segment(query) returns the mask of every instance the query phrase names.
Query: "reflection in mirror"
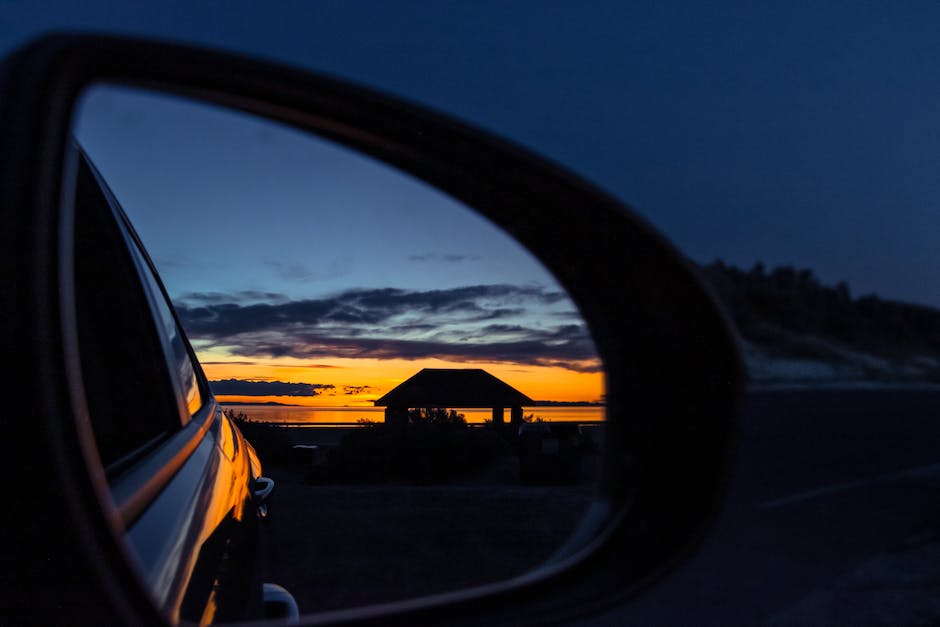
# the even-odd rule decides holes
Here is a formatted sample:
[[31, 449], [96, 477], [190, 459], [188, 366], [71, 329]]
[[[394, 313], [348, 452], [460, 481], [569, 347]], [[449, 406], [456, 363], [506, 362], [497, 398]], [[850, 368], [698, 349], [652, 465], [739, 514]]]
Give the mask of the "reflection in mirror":
[[[591, 499], [598, 446], [603, 435], [603, 371], [583, 319], [558, 283], [525, 249], [472, 210], [408, 175], [333, 143], [264, 119], [158, 93], [115, 86], [97, 86], [84, 93], [73, 132], [105, 197], [123, 209], [154, 264], [207, 380], [199, 384], [222, 404], [226, 417], [208, 410], [170, 419], [127, 407], [182, 384], [147, 372], [116, 400], [91, 388], [132, 358], [151, 364], [157, 355], [126, 325], [81, 342], [93, 426], [159, 419], [161, 428], [136, 427], [150, 439], [122, 450], [107, 434], [97, 435], [100, 447], [124, 462], [108, 475], [119, 508], [124, 494], [135, 494], [136, 511], [123, 512], [131, 545], [157, 600], [174, 619], [236, 619], [231, 591], [263, 581], [285, 586], [306, 613], [405, 599], [509, 579], [539, 567], [566, 541]], [[114, 283], [94, 285], [94, 272], [77, 277], [76, 290], [91, 302], [133, 300], [132, 289]], [[141, 490], [148, 473], [157, 473], [174, 448], [195, 438], [199, 443], [156, 494]], [[167, 360], [174, 327], [160, 317], [160, 292], [142, 262], [139, 290], [146, 293]], [[113, 356], [88, 357], [111, 342], [121, 347]], [[89, 242], [77, 247], [76, 268], [85, 268], [84, 254]], [[131, 229], [121, 235], [135, 257]], [[276, 483], [271, 497], [269, 483], [255, 481], [262, 474]], [[179, 401], [147, 406], [176, 409]], [[220, 565], [233, 557], [241, 570]], [[240, 489], [240, 472], [253, 481]], [[258, 504], [267, 515], [256, 523]]]

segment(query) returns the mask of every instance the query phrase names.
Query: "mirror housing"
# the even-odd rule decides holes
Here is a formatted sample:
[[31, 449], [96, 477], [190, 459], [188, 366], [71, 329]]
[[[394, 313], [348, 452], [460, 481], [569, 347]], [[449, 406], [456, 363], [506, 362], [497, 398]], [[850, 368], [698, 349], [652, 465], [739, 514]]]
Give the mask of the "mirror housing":
[[578, 533], [549, 565], [517, 579], [454, 593], [319, 616], [321, 620], [401, 622], [440, 621], [489, 624], [558, 621], [601, 609], [637, 592], [685, 558], [706, 533], [720, 506], [729, 473], [744, 373], [733, 330], [694, 268], [677, 250], [620, 202], [556, 166], [491, 135], [422, 108], [338, 80], [232, 55], [177, 45], [106, 37], [55, 35], [31, 43], [6, 61], [0, 79], [0, 193], [4, 227], [0, 239], [3, 274], [3, 349], [20, 367], [5, 383], [6, 395], [20, 405], [3, 420], [3, 459], [29, 474], [33, 487], [26, 518], [5, 521], [19, 563], [38, 564], [27, 573], [16, 572], [4, 586], [11, 599], [35, 599], [39, 592], [55, 601], [41, 609], [48, 620], [92, 621], [99, 616], [119, 616], [131, 623], [160, 622], [119, 538], [120, 522], [111, 512], [107, 488], [93, 464], [75, 332], [70, 249], [71, 219], [60, 201], [72, 110], [83, 89], [98, 81], [151, 88], [238, 109], [304, 129], [372, 156], [421, 179], [469, 205], [517, 239], [551, 271], [576, 303], [589, 327], [607, 376], [607, 432], [597, 500]]

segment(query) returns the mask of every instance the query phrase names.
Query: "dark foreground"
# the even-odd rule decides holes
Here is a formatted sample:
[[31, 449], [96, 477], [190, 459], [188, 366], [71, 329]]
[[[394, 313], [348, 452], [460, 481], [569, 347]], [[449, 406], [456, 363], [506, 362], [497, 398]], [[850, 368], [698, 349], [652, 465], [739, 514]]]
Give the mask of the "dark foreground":
[[245, 426], [266, 449], [263, 459], [279, 460], [265, 469], [277, 484], [266, 532], [265, 579], [289, 588], [303, 611], [314, 612], [395, 601], [492, 583], [527, 573], [552, 556], [577, 525], [593, 491], [597, 444], [603, 430], [599, 426], [535, 425], [519, 438], [509, 430], [446, 425], [410, 425], [407, 431], [385, 429], [381, 426], [356, 427], [273, 429]]
[[[907, 390], [817, 390], [758, 392], [749, 395], [737, 464], [724, 510], [704, 544], [670, 576], [623, 607], [583, 623], [587, 625], [831, 625], [940, 625], [940, 392]], [[297, 594], [303, 611], [309, 612], [409, 597], [503, 578], [536, 566], [558, 545], [576, 522], [590, 493], [589, 486], [525, 487], [497, 481], [495, 485], [422, 486], [307, 486], [294, 475], [282, 474], [269, 533], [268, 580], [283, 584]]]
[[404, 599], [488, 583], [523, 573], [540, 564], [564, 541], [582, 514], [589, 492], [585, 487], [548, 487], [496, 485], [422, 486], [309, 486], [282, 474], [268, 531], [267, 579], [285, 586], [296, 596], [302, 612], [322, 611]]
[[583, 625], [940, 625], [940, 392], [905, 390], [820, 390], [753, 393], [748, 402], [739, 459], [725, 509], [709, 537], [693, 557], [657, 586], [645, 592], [632, 603]]

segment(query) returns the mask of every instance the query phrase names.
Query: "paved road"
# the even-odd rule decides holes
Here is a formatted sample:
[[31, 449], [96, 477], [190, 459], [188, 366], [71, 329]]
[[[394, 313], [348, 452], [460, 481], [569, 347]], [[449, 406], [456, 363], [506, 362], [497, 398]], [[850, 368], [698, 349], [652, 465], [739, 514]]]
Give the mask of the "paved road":
[[749, 397], [739, 458], [724, 513], [702, 548], [670, 577], [625, 607], [583, 625], [630, 624], [721, 625], [738, 624], [940, 624], [940, 390], [814, 390], [754, 392]]

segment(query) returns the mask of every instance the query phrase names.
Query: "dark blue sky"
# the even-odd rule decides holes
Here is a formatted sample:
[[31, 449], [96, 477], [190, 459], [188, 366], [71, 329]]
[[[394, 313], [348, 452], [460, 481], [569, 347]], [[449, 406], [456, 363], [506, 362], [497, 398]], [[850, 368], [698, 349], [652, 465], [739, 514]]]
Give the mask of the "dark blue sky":
[[848, 280], [855, 294], [875, 291], [884, 296], [940, 305], [938, 283], [940, 216], [940, 3], [890, 3], [781, 3], [778, 7], [709, 3], [437, 2], [278, 2], [260, 8], [248, 2], [119, 4], [88, 2], [63, 4], [0, 0], [0, 51], [49, 29], [85, 29], [179, 39], [243, 52], [321, 70], [419, 101], [500, 133], [570, 167], [628, 202], [696, 260], [724, 259], [739, 265], [791, 263], [815, 269], [825, 281]]

